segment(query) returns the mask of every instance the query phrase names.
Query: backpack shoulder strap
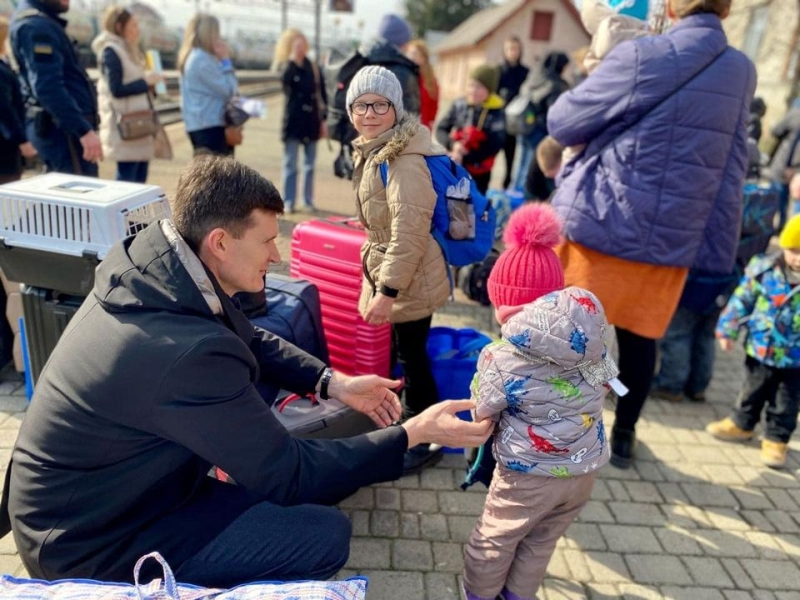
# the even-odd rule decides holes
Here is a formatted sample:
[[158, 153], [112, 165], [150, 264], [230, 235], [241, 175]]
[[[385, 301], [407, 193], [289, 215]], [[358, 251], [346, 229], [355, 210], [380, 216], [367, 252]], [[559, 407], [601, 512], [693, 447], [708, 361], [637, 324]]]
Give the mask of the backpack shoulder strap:
[[[455, 283], [453, 277], [452, 271], [449, 266], [449, 258], [447, 248], [447, 244], [443, 232], [438, 229], [432, 218], [430, 230], [432, 236], [440, 247], [444, 258], [452, 297]], [[447, 155], [437, 155], [435, 156], [425, 156], [424, 158], [427, 166], [430, 171], [432, 161], [445, 158], [450, 162], [452, 171], [455, 176], [456, 172], [456, 165]], [[384, 188], [387, 184], [389, 167], [388, 160], [379, 164], [379, 171]], [[437, 194], [437, 203], [439, 193], [434, 184], [434, 190]]]

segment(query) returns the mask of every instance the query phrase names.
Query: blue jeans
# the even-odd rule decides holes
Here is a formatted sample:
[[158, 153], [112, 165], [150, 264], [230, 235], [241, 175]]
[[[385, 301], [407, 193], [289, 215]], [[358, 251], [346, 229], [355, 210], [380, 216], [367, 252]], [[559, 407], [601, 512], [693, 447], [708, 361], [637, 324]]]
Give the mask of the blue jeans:
[[788, 184], [778, 182], [779, 190], [779, 223], [777, 229], [778, 234], [781, 230], [782, 231], [792, 211], [789, 210], [790, 203], [789, 188]]
[[747, 375], [732, 418], [738, 427], [751, 432], [760, 420], [762, 412], [766, 406], [765, 425], [765, 438], [772, 441], [787, 443], [796, 427], [800, 402], [800, 369], [784, 369], [767, 366], [747, 355], [745, 362]]
[[518, 136], [518, 140], [517, 153], [519, 157], [518, 165], [514, 180], [513, 186], [515, 190], [522, 191], [524, 190], [527, 175], [530, 165], [535, 153], [535, 148], [527, 144], [522, 136]]
[[305, 206], [309, 208], [313, 207], [313, 184], [314, 166], [316, 155], [316, 140], [305, 143], [296, 139], [286, 138], [282, 170], [282, 188], [286, 209], [294, 208], [297, 192], [297, 177], [298, 171], [297, 167], [299, 147], [303, 145], [304, 149], [303, 176], [303, 195]]
[[518, 136], [518, 145], [517, 149], [520, 157], [517, 171], [514, 180], [514, 189], [521, 191], [525, 191], [526, 179], [532, 161], [535, 160], [535, 152], [538, 145], [547, 134], [544, 130], [538, 129], [527, 136]]
[[79, 140], [67, 135], [61, 130], [54, 126], [50, 127], [46, 136], [40, 137], [36, 135], [36, 131], [33, 121], [29, 121], [26, 125], [26, 132], [29, 139], [39, 153], [41, 159], [45, 164], [48, 172], [57, 172], [96, 177], [98, 176], [98, 164], [83, 160], [83, 149]]
[[705, 315], [679, 306], [664, 337], [660, 342], [661, 359], [659, 372], [654, 383], [656, 388], [677, 394], [684, 393], [691, 397], [704, 392], [712, 379], [715, 356], [715, 338], [714, 331], [721, 309], [716, 309]]
[[138, 183], [145, 183], [147, 178], [149, 163], [146, 161], [141, 162], [121, 161], [117, 165], [117, 169], [116, 180]]

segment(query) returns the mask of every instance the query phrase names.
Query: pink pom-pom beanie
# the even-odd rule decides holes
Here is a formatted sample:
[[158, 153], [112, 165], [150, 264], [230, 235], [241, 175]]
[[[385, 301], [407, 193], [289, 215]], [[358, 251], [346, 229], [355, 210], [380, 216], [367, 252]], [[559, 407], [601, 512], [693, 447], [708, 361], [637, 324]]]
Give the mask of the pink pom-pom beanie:
[[550, 292], [564, 289], [564, 276], [562, 267], [558, 257], [553, 249], [560, 241], [561, 223], [551, 206], [546, 204], [531, 203], [523, 206], [514, 212], [510, 217], [503, 235], [505, 249], [495, 263], [488, 280], [488, 295], [494, 307], [514, 307], [524, 305]]

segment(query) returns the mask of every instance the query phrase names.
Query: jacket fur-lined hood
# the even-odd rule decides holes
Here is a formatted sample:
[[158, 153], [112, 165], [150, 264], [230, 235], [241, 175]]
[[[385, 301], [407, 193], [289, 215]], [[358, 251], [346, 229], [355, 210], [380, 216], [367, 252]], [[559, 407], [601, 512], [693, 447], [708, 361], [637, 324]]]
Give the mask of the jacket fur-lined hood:
[[[432, 139], [430, 131], [419, 123], [418, 115], [408, 114], [391, 130], [391, 134], [387, 131], [388, 140], [376, 154], [374, 159], [377, 164], [387, 161], [392, 161], [402, 154], [418, 154], [426, 156], [445, 154], [446, 150], [442, 146]], [[380, 140], [383, 136], [376, 139]]]

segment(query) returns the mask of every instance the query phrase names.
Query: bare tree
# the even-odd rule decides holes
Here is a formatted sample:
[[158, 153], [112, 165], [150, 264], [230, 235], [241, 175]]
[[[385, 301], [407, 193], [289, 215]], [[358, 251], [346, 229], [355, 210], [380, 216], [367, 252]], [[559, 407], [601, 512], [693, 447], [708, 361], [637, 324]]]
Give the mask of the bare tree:
[[476, 12], [490, 6], [490, 0], [452, 0], [448, 1], [438, 0], [406, 0], [405, 6], [408, 19], [418, 36], [423, 36], [427, 30], [451, 31], [469, 17]]

